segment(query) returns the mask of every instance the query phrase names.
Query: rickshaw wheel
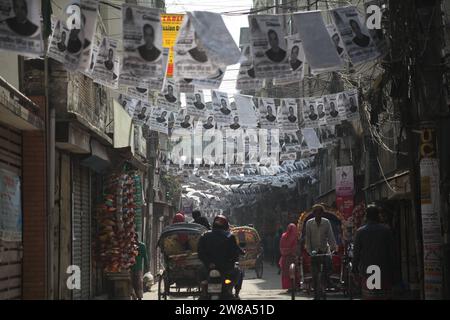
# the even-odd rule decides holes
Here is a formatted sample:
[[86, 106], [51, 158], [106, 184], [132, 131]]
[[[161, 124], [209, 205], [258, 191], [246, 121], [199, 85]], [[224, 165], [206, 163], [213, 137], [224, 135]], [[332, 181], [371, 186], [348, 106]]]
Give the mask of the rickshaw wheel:
[[256, 275], [258, 279], [261, 279], [263, 275], [263, 269], [264, 269], [262, 260], [259, 260], [256, 264], [255, 269]]
[[158, 283], [158, 300], [167, 300], [168, 293], [168, 289], [166, 275], [164, 272], [160, 277]]

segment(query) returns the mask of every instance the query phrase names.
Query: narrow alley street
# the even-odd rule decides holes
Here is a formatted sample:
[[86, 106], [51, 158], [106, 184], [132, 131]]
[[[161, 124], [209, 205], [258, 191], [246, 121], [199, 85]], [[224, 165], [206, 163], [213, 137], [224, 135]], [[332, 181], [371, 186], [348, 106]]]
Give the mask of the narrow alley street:
[[[254, 271], [252, 270], [248, 270], [245, 275], [243, 286], [240, 294], [241, 300], [291, 300], [291, 294], [281, 288], [281, 280], [276, 267], [265, 261], [264, 266], [264, 273], [262, 279], [258, 279]], [[152, 291], [144, 293], [144, 300], [158, 300], [158, 285], [156, 282], [152, 287]], [[304, 292], [297, 292], [295, 299], [298, 300], [312, 300], [313, 296], [309, 296]], [[327, 294], [327, 298], [331, 300], [336, 300], [349, 299], [338, 293]], [[168, 300], [183, 300], [180, 298], [174, 298], [172, 297]], [[182, 298], [191, 300], [193, 298]]]

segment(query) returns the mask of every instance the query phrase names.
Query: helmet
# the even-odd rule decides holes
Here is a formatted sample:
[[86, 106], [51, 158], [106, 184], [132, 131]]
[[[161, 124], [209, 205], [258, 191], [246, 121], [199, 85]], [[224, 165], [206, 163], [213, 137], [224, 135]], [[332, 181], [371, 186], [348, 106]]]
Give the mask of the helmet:
[[219, 215], [215, 217], [213, 221], [213, 228], [223, 229], [224, 230], [228, 230], [229, 228], [229, 223], [227, 218], [223, 215]]

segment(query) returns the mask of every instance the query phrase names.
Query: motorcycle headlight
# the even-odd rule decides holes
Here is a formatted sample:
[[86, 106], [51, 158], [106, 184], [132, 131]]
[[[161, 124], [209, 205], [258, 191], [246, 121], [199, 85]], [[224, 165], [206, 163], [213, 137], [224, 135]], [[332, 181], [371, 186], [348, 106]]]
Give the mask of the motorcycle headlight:
[[230, 285], [231, 284], [231, 280], [227, 279], [223, 282], [227, 285]]

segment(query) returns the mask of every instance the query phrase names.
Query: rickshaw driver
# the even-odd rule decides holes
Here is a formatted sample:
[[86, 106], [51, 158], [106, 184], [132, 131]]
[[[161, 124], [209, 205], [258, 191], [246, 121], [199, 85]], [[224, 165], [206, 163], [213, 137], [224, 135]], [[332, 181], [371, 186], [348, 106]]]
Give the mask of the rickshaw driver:
[[[240, 288], [242, 284], [241, 270], [235, 266], [235, 263], [239, 261], [239, 255], [243, 254], [242, 249], [238, 246], [234, 235], [230, 231], [228, 220], [224, 215], [219, 215], [214, 218], [212, 230], [205, 233], [200, 238], [198, 246], [198, 257], [202, 262], [206, 270], [203, 270], [202, 281], [206, 278], [210, 268], [214, 265], [219, 270], [222, 275], [228, 275], [233, 283], [233, 286]], [[235, 296], [238, 297], [238, 291]]]
[[322, 216], [324, 212], [324, 207], [317, 203], [313, 208], [314, 219], [308, 220], [306, 224], [306, 232], [305, 243], [306, 249], [311, 258], [311, 271], [312, 273], [315, 298], [318, 299], [318, 287], [320, 279], [318, 279], [320, 268], [321, 258], [323, 262], [327, 278], [329, 281], [329, 273], [331, 270], [332, 264], [331, 255], [327, 256], [315, 257], [316, 254], [329, 254], [336, 250], [336, 242], [330, 221]]

